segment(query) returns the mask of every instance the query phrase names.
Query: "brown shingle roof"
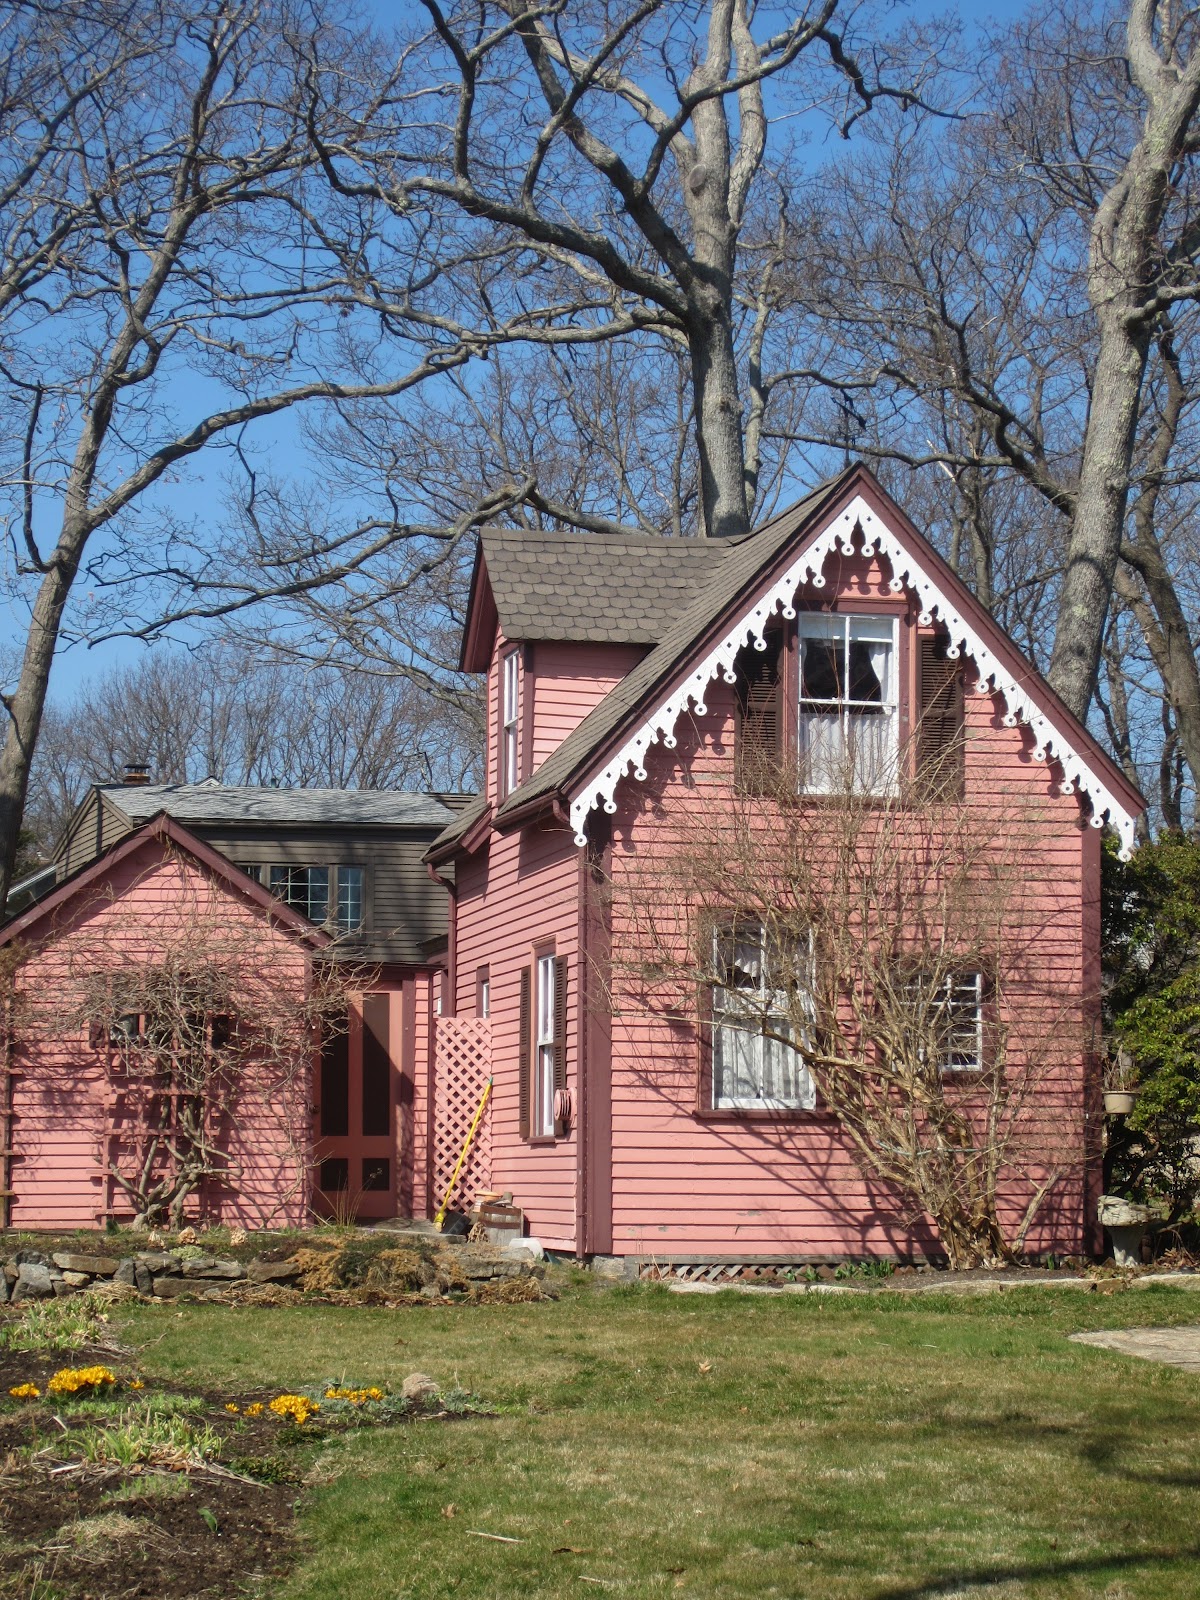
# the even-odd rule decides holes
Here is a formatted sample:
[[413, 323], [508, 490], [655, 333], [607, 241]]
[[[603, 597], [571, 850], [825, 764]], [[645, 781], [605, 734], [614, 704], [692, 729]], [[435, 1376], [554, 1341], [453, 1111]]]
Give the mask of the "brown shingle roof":
[[730, 549], [724, 541], [646, 536], [615, 536], [485, 528], [480, 535], [481, 549], [503, 633], [510, 639], [655, 644]]
[[[743, 539], [705, 541], [694, 546], [709, 552], [705, 566], [694, 568], [681, 609], [677, 608], [657, 635], [659, 642], [606, 696], [524, 784], [511, 795], [496, 814], [500, 822], [528, 804], [565, 788], [646, 697], [671, 678], [698, 638], [729, 608], [823, 501], [833, 497], [857, 469], [851, 467], [817, 486], [810, 493]], [[444, 855], [483, 813], [482, 803], [461, 815], [436, 838], [427, 855]], [[590, 538], [572, 536], [571, 551], [592, 542]], [[652, 543], [673, 544], [677, 541], [661, 540]]]

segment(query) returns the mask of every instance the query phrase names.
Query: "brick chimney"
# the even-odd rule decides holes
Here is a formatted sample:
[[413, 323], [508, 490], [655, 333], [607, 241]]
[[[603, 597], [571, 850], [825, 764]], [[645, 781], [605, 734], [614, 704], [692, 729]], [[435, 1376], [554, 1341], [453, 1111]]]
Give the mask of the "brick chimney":
[[147, 786], [150, 781], [150, 767], [148, 763], [140, 762], [127, 762], [124, 767], [123, 786]]

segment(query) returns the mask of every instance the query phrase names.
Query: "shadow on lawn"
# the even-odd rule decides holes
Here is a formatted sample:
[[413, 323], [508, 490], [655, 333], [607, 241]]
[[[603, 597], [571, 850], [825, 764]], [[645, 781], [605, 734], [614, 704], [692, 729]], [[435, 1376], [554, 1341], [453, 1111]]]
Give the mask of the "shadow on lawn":
[[874, 1592], [870, 1600], [929, 1600], [940, 1595], [956, 1594], [967, 1588], [985, 1588], [1015, 1582], [1119, 1572], [1151, 1567], [1168, 1568], [1194, 1562], [1200, 1557], [1200, 1545], [1175, 1550], [1153, 1550], [1011, 1565], [993, 1568], [957, 1568], [944, 1574], [913, 1583]]

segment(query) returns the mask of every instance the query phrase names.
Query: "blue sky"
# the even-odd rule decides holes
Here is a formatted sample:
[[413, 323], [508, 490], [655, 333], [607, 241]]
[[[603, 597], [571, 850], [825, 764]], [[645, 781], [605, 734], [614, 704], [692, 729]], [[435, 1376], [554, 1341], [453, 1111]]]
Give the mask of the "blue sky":
[[[155, 503], [186, 522], [207, 515], [220, 495], [226, 465], [223, 453], [218, 451], [189, 464], [173, 481], [156, 491]], [[114, 665], [136, 661], [147, 647], [133, 640], [115, 640], [90, 648], [75, 644], [62, 650], [56, 662], [51, 691], [52, 699], [60, 702]], [[258, 452], [285, 471], [300, 473], [311, 465], [299, 441], [299, 418], [284, 416], [256, 430], [254, 438]], [[1009, 20], [1027, 8], [1015, 0], [998, 0], [984, 7], [967, 4], [956, 9], [968, 27]], [[199, 386], [183, 378], [172, 397], [180, 422], [197, 412], [202, 398]], [[918, 21], [952, 14], [954, 8], [917, 1], [896, 10]], [[401, 7], [383, 0], [364, 0], [382, 19], [403, 15]], [[12, 611], [14, 640], [22, 640], [24, 630], [23, 613]], [[86, 595], [86, 583], [80, 582], [80, 599]], [[173, 648], [168, 642], [150, 648]]]

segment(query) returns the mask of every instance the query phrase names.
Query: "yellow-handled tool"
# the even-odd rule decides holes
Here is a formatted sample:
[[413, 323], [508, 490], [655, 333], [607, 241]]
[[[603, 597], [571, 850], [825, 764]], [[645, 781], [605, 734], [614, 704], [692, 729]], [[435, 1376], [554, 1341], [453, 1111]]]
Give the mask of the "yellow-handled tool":
[[450, 1200], [466, 1160], [471, 1145], [483, 1116], [492, 1088], [492, 1078], [489, 1076], [485, 1083], [481, 1097], [452, 1175], [434, 1220], [437, 1230], [441, 1231]]

